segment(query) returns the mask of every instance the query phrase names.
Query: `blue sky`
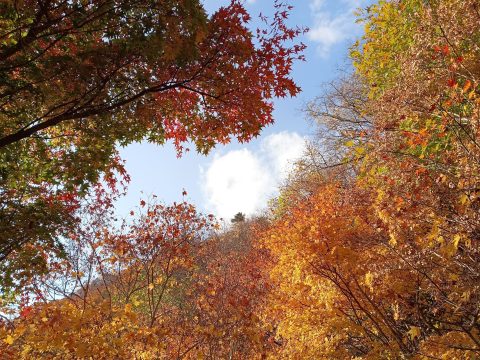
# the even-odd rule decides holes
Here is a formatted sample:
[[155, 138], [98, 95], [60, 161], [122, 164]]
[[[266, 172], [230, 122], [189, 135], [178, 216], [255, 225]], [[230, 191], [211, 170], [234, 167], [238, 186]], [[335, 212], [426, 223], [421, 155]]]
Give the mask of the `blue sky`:
[[[348, 68], [348, 47], [361, 33], [361, 27], [356, 24], [353, 12], [359, 7], [367, 5], [365, 0], [290, 0], [295, 7], [291, 15], [290, 22], [311, 29], [301, 40], [308, 45], [306, 52], [306, 62], [298, 62], [294, 68], [293, 76], [303, 93], [292, 99], [282, 99], [275, 101], [275, 124], [265, 129], [261, 136], [247, 144], [232, 143], [225, 146], [217, 146], [208, 156], [198, 155], [193, 150], [178, 159], [173, 145], [158, 146], [147, 143], [137, 143], [121, 149], [121, 157], [126, 160], [126, 167], [132, 179], [126, 196], [117, 202], [117, 214], [122, 217], [139, 204], [140, 198], [147, 198], [153, 194], [166, 203], [181, 200], [183, 188], [188, 192], [186, 199], [196, 205], [201, 211], [229, 219], [238, 211], [251, 215], [265, 207], [269, 198], [275, 195], [279, 185], [285, 177], [294, 159], [302, 153], [304, 141], [315, 132], [301, 110], [307, 102], [312, 100], [321, 93], [323, 85], [338, 76], [340, 69]], [[246, 0], [246, 6], [253, 18], [252, 28], [259, 13], [267, 14], [272, 11], [273, 0]], [[205, 7], [210, 14], [229, 0], [204, 0]]]

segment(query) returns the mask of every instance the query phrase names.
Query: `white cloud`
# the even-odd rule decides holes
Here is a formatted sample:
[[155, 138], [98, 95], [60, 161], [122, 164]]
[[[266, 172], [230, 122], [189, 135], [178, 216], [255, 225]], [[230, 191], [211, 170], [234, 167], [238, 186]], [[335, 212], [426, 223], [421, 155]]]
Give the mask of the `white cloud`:
[[318, 43], [318, 50], [321, 56], [328, 56], [329, 52], [333, 46], [346, 40], [354, 38], [359, 35], [361, 29], [359, 25], [355, 23], [356, 18], [354, 14], [355, 10], [365, 4], [367, 0], [340, 0], [333, 2], [337, 8], [333, 10], [326, 7], [326, 0], [312, 0], [310, 6], [314, 20], [313, 24], [308, 35], [309, 39]]
[[208, 204], [217, 215], [226, 218], [230, 218], [237, 212], [252, 213], [260, 206], [262, 201], [261, 196], [269, 191], [272, 185], [272, 181], [262, 163], [251, 151], [244, 149], [242, 150], [232, 151], [222, 156], [216, 156], [206, 171], [204, 189], [208, 199]]
[[261, 145], [261, 148], [270, 165], [274, 173], [278, 179], [283, 178], [287, 175], [293, 164], [293, 162], [301, 156], [305, 149], [305, 139], [296, 133], [290, 133], [285, 131], [268, 136], [264, 139]]
[[268, 136], [262, 141], [259, 151], [255, 152], [247, 149], [230, 151], [223, 155], [216, 154], [206, 169], [202, 169], [203, 177], [202, 181], [203, 191], [207, 199], [207, 207], [218, 216], [229, 219], [238, 212], [242, 212], [248, 215], [252, 214], [266, 206], [268, 199], [275, 194], [277, 186], [286, 176], [294, 161], [302, 155], [305, 147], [305, 139], [296, 133], [282, 132]]

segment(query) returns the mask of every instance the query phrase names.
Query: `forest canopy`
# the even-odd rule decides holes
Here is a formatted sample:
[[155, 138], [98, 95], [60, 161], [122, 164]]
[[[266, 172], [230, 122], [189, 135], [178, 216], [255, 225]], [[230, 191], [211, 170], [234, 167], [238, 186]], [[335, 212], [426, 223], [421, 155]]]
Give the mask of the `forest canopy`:
[[2, 5], [2, 31], [7, 34], [0, 46], [2, 106], [0, 110], [0, 184], [1, 306], [0, 351], [4, 359], [473, 359], [480, 358], [480, 4], [475, 0], [382, 0], [357, 13], [365, 32], [349, 50], [353, 71], [333, 81], [329, 89], [305, 106], [305, 113], [316, 125], [317, 133], [285, 183], [262, 216], [249, 217], [239, 213], [223, 228], [213, 215], [204, 215], [186, 201], [165, 205], [153, 197], [142, 201], [119, 226], [114, 214], [114, 203], [129, 182], [115, 145], [145, 138], [161, 143], [172, 138], [180, 149], [184, 141], [193, 140], [201, 152], [234, 136], [245, 142], [273, 121], [271, 97], [297, 94], [299, 89], [290, 78], [291, 62], [302, 58], [303, 44], [288, 45], [304, 30], [284, 25], [291, 8], [277, 1], [269, 30], [252, 33], [247, 27], [249, 15], [237, 1], [208, 17], [197, 1], [129, 2], [7, 2]]

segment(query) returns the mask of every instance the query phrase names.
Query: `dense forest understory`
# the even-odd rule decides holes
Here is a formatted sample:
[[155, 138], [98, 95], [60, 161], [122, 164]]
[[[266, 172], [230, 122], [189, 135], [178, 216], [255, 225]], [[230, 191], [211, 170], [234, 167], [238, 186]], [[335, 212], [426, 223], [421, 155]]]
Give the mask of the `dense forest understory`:
[[249, 14], [238, 0], [209, 17], [198, 0], [2, 1], [0, 12], [0, 359], [480, 359], [480, 2], [476, 0], [380, 0], [357, 14], [365, 33], [349, 50], [354, 70], [333, 82], [325, 92], [308, 104], [304, 110], [319, 131], [262, 217], [246, 218], [239, 213], [225, 229], [212, 215], [202, 215], [187, 201], [166, 205], [152, 197], [141, 201], [126, 220], [115, 219], [114, 204], [130, 181], [116, 147], [144, 139], [160, 144], [171, 139], [180, 153], [188, 141], [203, 153], [232, 138], [247, 142], [272, 121], [272, 98], [296, 95], [300, 90], [290, 77], [292, 63], [303, 58], [304, 45], [294, 41], [306, 30], [285, 25], [291, 8], [279, 1], [272, 3], [276, 11], [257, 32], [248, 31]]

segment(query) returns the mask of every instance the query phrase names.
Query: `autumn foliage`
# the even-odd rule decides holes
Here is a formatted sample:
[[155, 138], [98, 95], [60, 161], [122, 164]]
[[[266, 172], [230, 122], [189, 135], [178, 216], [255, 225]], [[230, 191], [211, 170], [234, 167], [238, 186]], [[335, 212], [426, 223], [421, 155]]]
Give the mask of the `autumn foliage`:
[[[480, 358], [480, 189], [480, 64], [480, 6], [476, 0], [381, 1], [358, 13], [366, 32], [351, 49], [354, 72], [334, 82], [331, 89], [306, 106], [307, 115], [318, 124], [318, 133], [263, 216], [247, 220], [240, 212], [226, 228], [211, 215], [202, 215], [187, 201], [165, 206], [154, 198], [143, 200], [121, 224], [113, 217], [113, 205], [127, 179], [119, 158], [93, 169], [107, 179], [101, 186], [94, 175], [88, 190], [80, 197], [67, 192], [70, 179], [53, 197], [50, 187], [30, 187], [47, 205], [45, 218], [66, 226], [54, 228], [64, 236], [56, 236], [44, 221], [45, 234], [21, 249], [28, 255], [1, 262], [6, 275], [1, 308], [0, 351], [4, 359], [52, 358], [57, 359], [473, 359]], [[103, 125], [120, 124], [117, 140], [133, 141], [135, 136], [150, 136], [161, 125], [161, 139], [172, 138], [179, 144], [192, 138], [202, 150], [235, 134], [245, 141], [272, 120], [268, 98], [297, 92], [287, 76], [292, 62], [302, 47], [284, 48], [282, 44], [299, 33], [284, 28], [285, 12], [279, 10], [273, 22], [273, 37], [259, 30], [256, 46], [244, 26], [249, 17], [237, 1], [207, 20], [191, 2], [182, 2], [185, 12], [196, 12], [197, 18], [177, 26], [187, 26], [195, 37], [181, 40], [186, 51], [151, 61], [174, 62], [179, 75], [200, 71], [188, 84], [152, 93], [134, 104], [108, 114]], [[61, 139], [58, 146], [41, 136], [7, 145], [4, 157], [33, 147], [54, 152], [74, 140]], [[95, 117], [83, 122], [67, 122], [44, 132], [87, 131], [80, 127], [95, 124]], [[21, 61], [21, 44], [5, 42], [2, 52], [12, 61]], [[128, 110], [139, 115], [140, 133], [122, 132], [131, 125]], [[19, 203], [11, 192], [1, 191], [0, 196], [28, 211], [33, 202]], [[209, 64], [205, 56], [232, 57], [234, 62]], [[107, 92], [89, 106], [103, 107], [113, 92]], [[30, 228], [26, 215], [15, 220], [27, 235]], [[231, 93], [227, 90], [248, 83], [250, 87]], [[166, 79], [173, 78], [168, 66], [161, 68]], [[38, 262], [26, 263], [39, 252], [43, 254]], [[178, 41], [185, 31], [168, 35]], [[4, 178], [25, 182], [18, 174]], [[59, 211], [58, 201], [72, 211]], [[235, 36], [221, 31], [235, 28]], [[34, 157], [32, 169], [40, 168]]]

